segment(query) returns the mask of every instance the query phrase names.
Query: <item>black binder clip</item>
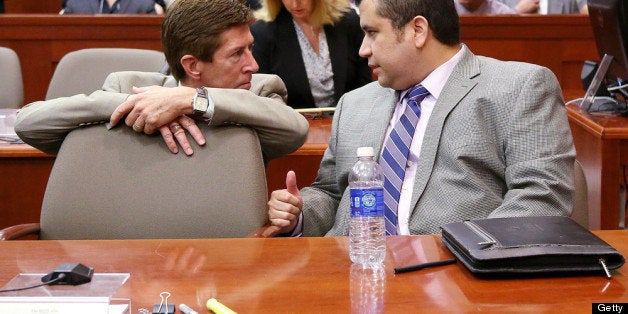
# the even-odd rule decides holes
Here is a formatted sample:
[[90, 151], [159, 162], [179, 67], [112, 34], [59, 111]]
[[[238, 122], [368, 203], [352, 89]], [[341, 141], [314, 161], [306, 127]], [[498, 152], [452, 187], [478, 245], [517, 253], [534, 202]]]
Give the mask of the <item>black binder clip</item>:
[[172, 295], [168, 292], [161, 292], [160, 294], [161, 300], [159, 304], [154, 304], [153, 309], [153, 314], [174, 314], [175, 312], [175, 304], [173, 303], [168, 303], [168, 298]]

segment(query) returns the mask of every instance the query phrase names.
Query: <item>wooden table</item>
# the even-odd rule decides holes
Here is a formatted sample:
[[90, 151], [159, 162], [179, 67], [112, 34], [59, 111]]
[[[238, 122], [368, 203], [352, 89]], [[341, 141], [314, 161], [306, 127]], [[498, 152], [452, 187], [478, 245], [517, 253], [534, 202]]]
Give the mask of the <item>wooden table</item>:
[[[607, 280], [604, 276], [522, 279], [477, 279], [461, 263], [397, 275], [392, 274], [394, 267], [421, 262], [450, 258], [451, 254], [443, 247], [437, 235], [388, 237], [387, 254], [381, 281], [375, 282], [352, 266], [348, 256], [347, 237], [311, 238], [159, 240], [75, 241], [10, 241], [0, 243], [0, 250], [3, 256], [0, 260], [0, 287], [19, 273], [46, 273], [64, 262], [78, 262], [94, 267], [96, 273], [130, 273], [130, 278], [115, 296], [131, 298], [134, 314], [140, 308], [152, 308], [152, 304], [158, 303], [160, 291], [171, 292], [170, 303], [185, 303], [200, 313], [205, 313], [204, 304], [208, 298], [214, 297], [235, 311], [241, 313], [350, 313], [364, 313], [369, 309], [389, 313], [443, 313], [483, 312], [496, 313], [520, 312], [525, 313], [561, 312], [568, 313], [590, 313], [593, 302], [627, 302], [628, 265], [613, 272], [613, 279]], [[628, 231], [607, 231], [597, 231], [601, 237], [626, 255], [628, 251]]]
[[619, 116], [605, 116], [593, 115], [583, 111], [576, 105], [567, 105], [567, 112], [577, 154], [577, 158], [583, 166], [588, 186], [589, 222], [591, 229], [616, 229], [625, 226], [625, 221], [621, 221], [620, 217], [625, 217], [626, 204], [624, 203], [626, 186], [625, 169], [628, 164], [628, 118]]

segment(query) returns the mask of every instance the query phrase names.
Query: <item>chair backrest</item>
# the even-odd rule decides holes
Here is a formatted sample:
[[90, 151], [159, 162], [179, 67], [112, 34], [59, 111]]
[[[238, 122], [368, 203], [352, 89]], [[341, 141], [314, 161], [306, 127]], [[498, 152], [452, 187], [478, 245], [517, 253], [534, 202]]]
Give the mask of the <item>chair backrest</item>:
[[575, 186], [574, 205], [572, 211], [571, 218], [580, 224], [588, 229], [589, 227], [588, 194], [588, 189], [585, 175], [580, 163], [577, 159], [574, 164], [574, 188]]
[[18, 56], [12, 49], [4, 47], [0, 47], [0, 108], [19, 108], [23, 105], [24, 99], [23, 83], [20, 62]]
[[122, 48], [90, 48], [75, 51], [68, 53], [61, 59], [54, 72], [49, 85], [46, 96], [46, 100], [60, 97], [71, 96], [79, 94], [89, 94], [96, 90], [101, 89], [106, 78], [110, 73], [120, 71], [136, 71], [159, 72], [163, 66], [166, 58], [162, 52], [154, 50]]
[[108, 131], [103, 125], [75, 129], [66, 138], [57, 157], [50, 176], [44, 197], [41, 214], [41, 239], [115, 239], [244, 237], [267, 223], [267, 191], [264, 165], [259, 141], [255, 132], [248, 128], [232, 126], [216, 127], [200, 126], [208, 142], [202, 147], [193, 145], [194, 155], [189, 157], [182, 153], [172, 155], [159, 135], [151, 136], [136, 133], [126, 126], [120, 126]]

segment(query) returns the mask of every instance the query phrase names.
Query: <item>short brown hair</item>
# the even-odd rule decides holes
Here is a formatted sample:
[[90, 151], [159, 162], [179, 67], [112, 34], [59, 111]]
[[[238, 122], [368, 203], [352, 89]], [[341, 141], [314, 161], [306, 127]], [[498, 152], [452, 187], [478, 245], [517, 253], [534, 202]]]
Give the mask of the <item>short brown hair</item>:
[[161, 37], [163, 50], [173, 76], [178, 80], [184, 79], [186, 74], [180, 62], [181, 58], [185, 55], [191, 55], [202, 61], [211, 62], [214, 53], [221, 44], [219, 35], [233, 26], [248, 25], [253, 22], [254, 18], [250, 9], [240, 0], [177, 0], [169, 7], [163, 20]]

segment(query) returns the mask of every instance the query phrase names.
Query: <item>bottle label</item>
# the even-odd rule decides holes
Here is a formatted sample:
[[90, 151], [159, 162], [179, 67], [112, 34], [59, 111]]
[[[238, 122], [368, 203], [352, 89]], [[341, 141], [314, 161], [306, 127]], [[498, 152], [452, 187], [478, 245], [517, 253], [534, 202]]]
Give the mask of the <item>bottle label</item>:
[[352, 189], [350, 190], [351, 204], [351, 217], [366, 217], [383, 216], [384, 201], [383, 200], [383, 188]]

